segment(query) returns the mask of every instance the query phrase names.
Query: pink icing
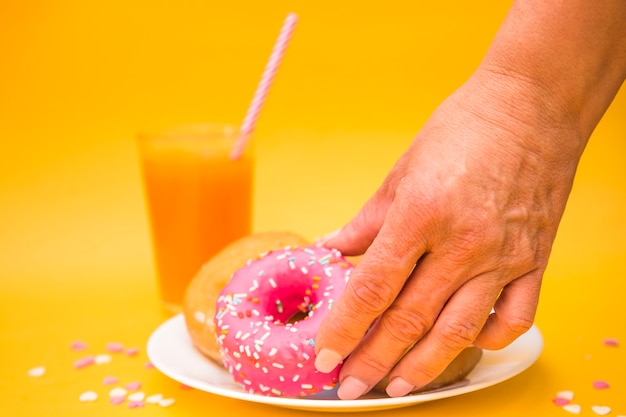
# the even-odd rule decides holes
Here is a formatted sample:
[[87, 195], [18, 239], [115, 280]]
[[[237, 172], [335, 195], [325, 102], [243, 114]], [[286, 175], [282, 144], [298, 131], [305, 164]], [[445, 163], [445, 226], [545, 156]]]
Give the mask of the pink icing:
[[[215, 319], [219, 344], [224, 363], [236, 382], [249, 392], [269, 396], [305, 396], [333, 388], [337, 383], [340, 365], [330, 373], [319, 373], [314, 366], [314, 342], [317, 330], [326, 314], [344, 289], [353, 267], [337, 250], [311, 246], [302, 246], [269, 252], [235, 272], [229, 282], [222, 290], [217, 302], [217, 313]], [[301, 317], [294, 322], [297, 313]]]

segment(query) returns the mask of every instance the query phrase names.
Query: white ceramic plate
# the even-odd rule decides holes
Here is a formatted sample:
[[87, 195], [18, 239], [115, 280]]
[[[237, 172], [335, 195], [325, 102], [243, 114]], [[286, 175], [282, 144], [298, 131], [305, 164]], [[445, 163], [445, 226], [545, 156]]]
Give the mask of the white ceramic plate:
[[371, 393], [357, 400], [338, 400], [335, 390], [309, 397], [295, 398], [271, 397], [247, 393], [235, 384], [227, 371], [206, 358], [195, 349], [188, 335], [182, 314], [170, 319], [157, 328], [149, 338], [147, 346], [147, 354], [155, 367], [169, 377], [188, 386], [217, 395], [254, 402], [295, 409], [330, 412], [370, 411], [397, 408], [459, 395], [482, 389], [497, 384], [514, 376], [525, 370], [536, 361], [542, 351], [543, 339], [538, 329], [533, 327], [509, 346], [499, 351], [485, 351], [480, 361], [468, 376], [464, 383], [441, 390], [396, 398], [390, 398], [381, 393]]

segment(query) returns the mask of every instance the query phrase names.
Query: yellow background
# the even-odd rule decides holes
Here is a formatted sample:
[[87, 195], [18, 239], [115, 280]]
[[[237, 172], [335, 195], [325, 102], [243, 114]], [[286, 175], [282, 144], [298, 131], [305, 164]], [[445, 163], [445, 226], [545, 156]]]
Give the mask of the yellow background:
[[[469, 76], [481, 59], [511, 2], [445, 0], [436, 2], [327, 0], [310, 1], [116, 0], [3, 0], [0, 4], [0, 414], [8, 416], [122, 415], [128, 412], [188, 416], [225, 412], [280, 416], [308, 414], [245, 403], [181, 387], [155, 370], [144, 369], [146, 339], [167, 317], [158, 304], [134, 136], [138, 129], [203, 121], [241, 122], [283, 19], [289, 11], [299, 14], [299, 25], [260, 118], [253, 144], [257, 157], [254, 230], [289, 229], [312, 238], [339, 227], [359, 209], [437, 105]], [[546, 342], [540, 360], [523, 374], [497, 386], [459, 397], [389, 412], [385, 415], [568, 415], [550, 401], [559, 390], [573, 390], [584, 415], [592, 415], [591, 405], [611, 405], [614, 415], [626, 415], [626, 266], [626, 96], [622, 90], [599, 125], [584, 156], [545, 278], [537, 322]], [[147, 393], [161, 392], [178, 400], [170, 409], [151, 406], [139, 411], [108, 404], [102, 378], [112, 373], [125, 382], [141, 380]], [[113, 363], [79, 371], [70, 364], [81, 355], [102, 353], [110, 340], [142, 348], [137, 357], [115, 356]], [[80, 403], [77, 395], [92, 388], [101, 394], [96, 403]], [[68, 345], [79, 338], [91, 346], [84, 354], [73, 352]], [[29, 378], [26, 371], [41, 364], [48, 368], [43, 378]], [[622, 345], [611, 349], [601, 343], [607, 336], [619, 339]], [[612, 385], [606, 390], [593, 390], [592, 381], [603, 379]]]

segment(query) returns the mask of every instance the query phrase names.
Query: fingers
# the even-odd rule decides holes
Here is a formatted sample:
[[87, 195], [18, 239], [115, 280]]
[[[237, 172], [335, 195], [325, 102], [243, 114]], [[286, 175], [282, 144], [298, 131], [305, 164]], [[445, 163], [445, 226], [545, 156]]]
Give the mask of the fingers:
[[474, 342], [476, 346], [486, 349], [493, 350], [504, 348], [522, 334], [529, 330], [533, 323], [535, 314], [537, 308], [543, 271], [537, 269], [513, 281], [506, 286], [499, 297], [494, 307], [494, 313], [490, 315], [485, 325]]
[[[490, 273], [475, 278], [467, 283], [453, 295], [429, 333], [416, 344], [398, 363], [390, 374], [390, 382], [387, 388], [387, 394], [393, 397], [402, 396], [427, 384], [439, 375], [456, 356], [465, 348], [473, 344], [482, 347], [486, 345], [503, 347], [525, 332], [532, 324], [534, 313], [532, 306], [536, 306], [538, 281], [532, 273], [514, 281], [504, 289], [498, 298], [498, 286], [491, 285], [497, 278]], [[498, 309], [511, 314], [504, 314], [499, 320], [493, 319], [497, 313], [489, 314], [494, 301]], [[482, 338], [486, 343], [478, 343]]]
[[426, 248], [426, 242], [420, 241], [418, 237], [407, 237], [405, 221], [400, 214], [401, 210], [395, 201], [385, 217], [385, 224], [354, 272], [339, 300], [335, 301], [333, 308], [323, 321], [315, 341], [316, 347], [316, 368], [323, 372], [329, 372], [357, 346], [374, 320], [382, 314], [399, 294], [415, 265], [415, 261], [420, 258]]

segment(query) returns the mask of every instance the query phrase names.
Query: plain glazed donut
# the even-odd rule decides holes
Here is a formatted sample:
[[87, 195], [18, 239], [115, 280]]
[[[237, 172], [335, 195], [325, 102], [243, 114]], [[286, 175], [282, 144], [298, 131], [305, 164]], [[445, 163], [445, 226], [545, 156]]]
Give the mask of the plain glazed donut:
[[221, 291], [217, 301], [215, 319], [218, 341], [224, 364], [236, 382], [249, 392], [269, 396], [281, 396], [294, 397], [311, 395], [321, 391], [333, 389], [337, 383], [340, 366], [330, 373], [319, 373], [314, 366], [314, 339], [323, 318], [344, 289], [353, 267], [337, 250], [314, 246], [298, 246], [269, 252], [236, 271], [228, 283]]

